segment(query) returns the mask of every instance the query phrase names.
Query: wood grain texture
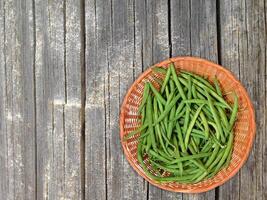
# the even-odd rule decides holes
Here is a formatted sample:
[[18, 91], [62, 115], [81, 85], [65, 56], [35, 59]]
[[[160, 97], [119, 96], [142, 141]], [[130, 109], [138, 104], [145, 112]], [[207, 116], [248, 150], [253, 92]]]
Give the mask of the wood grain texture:
[[81, 25], [81, 1], [66, 0], [65, 4], [65, 53], [66, 51], [65, 60], [66, 65], [65, 69], [66, 79], [65, 87], [66, 93], [65, 116], [65, 189], [66, 199], [82, 199], [82, 191], [83, 187], [82, 176], [83, 170], [81, 164], [83, 158], [81, 156], [81, 152], [85, 149], [81, 149], [82, 123], [81, 108], [82, 104], [81, 77], [81, 73], [85, 73], [82, 70], [82, 51], [83, 51], [81, 43], [82, 32]]
[[7, 117], [6, 109], [7, 99], [6, 92], [5, 63], [5, 17], [4, 2], [0, 0], [0, 55], [0, 144], [1, 148], [0, 157], [0, 198], [3, 199], [7, 199], [8, 193], [8, 178], [9, 180], [8, 173], [8, 158], [7, 154], [8, 150], [8, 144], [7, 140], [8, 136], [6, 121], [6, 115]]
[[63, 2], [55, 1], [41, 1], [35, 1], [36, 38], [36, 94], [36, 103], [37, 142], [37, 199], [59, 199], [65, 197], [64, 171], [65, 155], [64, 156], [65, 148], [64, 113], [65, 95], [64, 57], [64, 6]]
[[81, 199], [82, 194], [81, 177], [81, 151], [80, 147], [81, 129], [82, 125], [81, 120], [81, 60], [80, 56], [81, 52], [80, 1], [35, 1], [36, 37], [36, 90], [37, 112], [37, 199]]
[[[0, 179], [0, 199], [52, 199], [100, 199], [149, 199], [162, 200], [166, 199], [201, 200], [249, 199], [262, 200], [267, 199], [266, 123], [267, 53], [267, 4], [266, 0], [187, 0], [126, 0], [79, 0], [75, 1], [67, 0], [1, 0], [0, 5]], [[163, 191], [149, 184], [132, 169], [122, 151], [119, 135], [119, 111], [125, 94], [132, 83], [146, 68], [162, 60], [179, 55], [191, 55], [218, 62], [232, 71], [246, 87], [255, 107], [257, 127], [256, 139], [248, 161], [236, 176], [222, 186], [206, 193], [192, 195]]]
[[85, 13], [86, 39], [86, 82], [86, 97], [85, 120], [86, 121], [85, 128], [85, 184], [85, 199], [106, 199], [107, 188], [106, 171], [106, 125], [105, 94], [105, 77], [108, 65], [107, 58], [107, 44], [109, 40], [110, 30], [108, 35], [106, 32], [111, 29], [109, 28], [110, 14], [110, 8], [108, 3], [101, 1], [87, 0], [89, 1], [85, 1], [85, 9], [87, 12]]
[[[216, 62], [218, 61], [217, 36], [216, 13], [216, 1], [211, 0], [207, 1], [206, 0], [200, 1], [196, 0], [186, 1], [178, 1], [172, 0], [170, 6], [171, 34], [172, 56], [183, 55], [189, 55], [201, 57]], [[215, 189], [206, 193], [200, 194], [196, 194], [192, 195], [184, 194], [182, 198], [187, 200], [194, 199], [215, 199]]]
[[0, 69], [1, 79], [1, 104], [0, 109], [1, 115], [1, 139], [1, 165], [1, 186], [0, 199], [26, 199], [35, 198], [35, 134], [34, 85], [34, 80], [33, 76], [34, 66], [33, 62], [34, 58], [34, 29], [33, 22], [32, 1], [26, 1], [1, 1], [0, 5], [1, 13], [1, 50], [0, 57], [1, 71]]
[[266, 2], [260, 0], [255, 1], [220, 1], [221, 56], [222, 64], [230, 68], [241, 81], [246, 88], [251, 98], [255, 108], [257, 129], [256, 137], [252, 151], [247, 162], [237, 175], [231, 180], [220, 188], [219, 199], [266, 199], [267, 195], [266, 188], [266, 136], [266, 9]]

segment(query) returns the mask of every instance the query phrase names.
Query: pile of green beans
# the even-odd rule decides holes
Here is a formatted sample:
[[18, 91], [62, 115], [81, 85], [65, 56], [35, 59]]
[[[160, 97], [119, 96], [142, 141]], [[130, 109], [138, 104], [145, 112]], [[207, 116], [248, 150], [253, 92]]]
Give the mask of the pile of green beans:
[[[127, 140], [136, 134], [141, 134], [138, 138], [137, 158], [147, 176], [158, 182], [196, 183], [208, 178], [215, 176], [221, 169], [229, 165], [231, 158], [233, 146], [233, 129], [238, 110], [238, 97], [233, 92], [234, 100], [233, 105], [229, 105], [225, 100], [216, 77], [212, 83], [199, 75], [184, 71], [177, 73], [173, 63], [171, 63], [168, 68], [158, 67], [154, 67], [153, 72], [159, 75], [163, 79], [157, 81], [160, 85], [159, 91], [149, 82], [145, 83], [142, 101], [138, 111], [141, 116], [141, 126], [134, 131], [125, 136], [124, 140]], [[148, 156], [149, 167], [143, 162]]]

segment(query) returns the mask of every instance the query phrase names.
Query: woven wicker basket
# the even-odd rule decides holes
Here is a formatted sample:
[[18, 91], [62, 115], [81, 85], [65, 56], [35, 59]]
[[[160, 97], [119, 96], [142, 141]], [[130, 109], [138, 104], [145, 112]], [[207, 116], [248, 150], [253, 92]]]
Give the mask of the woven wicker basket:
[[[195, 184], [166, 183], [160, 184], [146, 176], [139, 163], [137, 160], [137, 142], [138, 134], [127, 141], [123, 141], [123, 136], [134, 130], [140, 126], [140, 117], [137, 113], [137, 111], [142, 99], [142, 94], [144, 87], [144, 83], [148, 81], [152, 82], [157, 88], [156, 82], [154, 81], [157, 76], [149, 67], [132, 85], [127, 94], [121, 107], [120, 124], [120, 136], [122, 145], [127, 159], [132, 166], [138, 173], [140, 175], [152, 184], [160, 188], [174, 192], [195, 193], [199, 193], [207, 191], [221, 185], [235, 175], [245, 162], [247, 159], [252, 146], [255, 135], [255, 119], [253, 106], [246, 91], [242, 85], [233, 75], [233, 74], [224, 68], [216, 64], [203, 59], [190, 57], [179, 57], [175, 58], [172, 58], [155, 65], [158, 66], [168, 67], [169, 62], [174, 62], [176, 68], [181, 69], [195, 73], [211, 79], [216, 75], [222, 87], [223, 93], [226, 94], [232, 91], [235, 91], [239, 99], [239, 110], [234, 130], [234, 147], [231, 162], [228, 168], [222, 170], [214, 177]], [[233, 102], [232, 95], [226, 95], [225, 97], [228, 102]]]

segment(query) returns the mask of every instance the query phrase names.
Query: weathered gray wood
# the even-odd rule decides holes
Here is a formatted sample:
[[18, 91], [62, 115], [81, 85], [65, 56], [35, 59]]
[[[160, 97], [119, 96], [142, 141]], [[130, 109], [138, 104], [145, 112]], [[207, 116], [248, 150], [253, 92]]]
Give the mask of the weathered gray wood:
[[110, 26], [110, 3], [101, 1], [87, 0], [85, 4], [86, 47], [86, 87], [85, 130], [85, 199], [106, 199], [107, 195], [106, 164], [106, 154], [107, 156], [106, 147], [106, 111], [105, 104], [107, 100], [105, 98], [106, 91], [105, 90], [105, 83], [108, 65], [107, 56], [107, 52], [109, 37], [111, 37]]
[[220, 188], [219, 199], [266, 199], [267, 195], [266, 188], [266, 147], [265, 143], [266, 139], [266, 55], [266, 7], [266, 3], [262, 0], [258, 0], [256, 1], [220, 1], [221, 43], [221, 58], [222, 64], [232, 70], [239, 78], [246, 88], [253, 102], [255, 108], [257, 128], [257, 131], [253, 149], [248, 160], [238, 175]]
[[1, 26], [0, 31], [0, 74], [1, 78], [0, 83], [0, 113], [0, 125], [1, 157], [0, 166], [1, 170], [0, 175], [0, 199], [26, 199], [35, 198], [35, 136], [34, 81], [33, 75], [34, 67], [33, 63], [34, 57], [34, 46], [32, 1], [26, 1], [1, 1], [0, 6], [0, 22]]
[[64, 114], [65, 92], [64, 61], [64, 17], [63, 2], [55, 1], [37, 1], [35, 3], [36, 36], [36, 99], [36, 105], [37, 113], [36, 112], [37, 135], [37, 199], [47, 199], [64, 198], [65, 194], [64, 185], [64, 168], [65, 158], [64, 154], [65, 150]]
[[[182, 1], [178, 1], [172, 0], [170, 6], [171, 10], [171, 34], [172, 56], [187, 55], [197, 56], [200, 57], [217, 62], [218, 58], [216, 15], [216, 1], [210, 0], [211, 1], [202, 0]], [[193, 195], [183, 194], [183, 199], [215, 199], [215, 190], [206, 193]]]
[[80, 116], [81, 110], [81, 35], [80, 12], [80, 1], [35, 1], [35, 7], [36, 29], [36, 90], [37, 112], [37, 196], [38, 199], [81, 199], [82, 194], [81, 175], [81, 151], [80, 146], [81, 140], [81, 129], [82, 125]]
[[4, 2], [0, 0], [0, 17], [1, 15], [0, 22], [0, 144], [1, 148], [0, 155], [0, 198], [3, 199], [7, 199], [8, 193], [9, 195], [8, 188], [8, 178], [9, 180], [8, 174], [9, 176], [8, 169], [8, 155], [7, 157], [8, 149], [8, 144], [7, 140], [8, 136], [6, 121], [6, 117], [7, 115], [6, 111], [7, 97], [6, 93], [5, 62], [5, 32], [4, 28], [5, 28]]
[[82, 199], [82, 193], [83, 183], [82, 181], [83, 169], [81, 164], [83, 157], [81, 157], [81, 151], [85, 151], [81, 148], [82, 124], [81, 107], [82, 103], [81, 78], [81, 73], [86, 73], [81, 70], [83, 69], [82, 62], [82, 51], [81, 38], [83, 33], [81, 27], [81, 1], [66, 0], [66, 12], [65, 24], [66, 30], [65, 37], [66, 61], [66, 89], [65, 120], [65, 199]]

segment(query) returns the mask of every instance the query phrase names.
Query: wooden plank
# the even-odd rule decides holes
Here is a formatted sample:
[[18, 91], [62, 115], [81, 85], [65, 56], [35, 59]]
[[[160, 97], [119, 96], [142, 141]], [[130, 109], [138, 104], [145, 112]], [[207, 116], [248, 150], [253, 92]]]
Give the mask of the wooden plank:
[[36, 90], [37, 112], [37, 164], [38, 168], [37, 173], [38, 178], [37, 183], [37, 198], [40, 199], [82, 199], [81, 154], [81, 128], [82, 126], [80, 112], [81, 114], [81, 30], [80, 15], [81, 8], [80, 1], [48, 1], [36, 1], [35, 5], [36, 29]]
[[[170, 9], [171, 14], [170, 18], [171, 22], [171, 34], [172, 56], [185, 55], [189, 55], [201, 57], [210, 60], [217, 62], [218, 58], [217, 43], [217, 37], [216, 14], [216, 1], [197, 0], [187, 1], [178, 1], [172, 0], [170, 5], [171, 11]], [[188, 195], [190, 194], [183, 194], [183, 199], [215, 199], [215, 189], [206, 193], [200, 194]]]
[[35, 3], [36, 36], [36, 56], [35, 60], [36, 70], [36, 99], [37, 146], [37, 199], [59, 199], [65, 197], [65, 184], [64, 186], [65, 176], [64, 166], [65, 162], [65, 146], [64, 115], [65, 93], [64, 46], [64, 6], [63, 2], [55, 1], [37, 1]]
[[0, 144], [1, 148], [0, 157], [0, 199], [7, 199], [8, 193], [9, 195], [8, 186], [8, 155], [7, 157], [8, 149], [8, 144], [7, 139], [8, 137], [6, 119], [7, 114], [6, 111], [6, 107], [7, 97], [6, 93], [5, 62], [5, 19], [4, 2], [0, 0], [0, 17], [1, 15], [0, 22]]
[[34, 68], [33, 59], [34, 61], [34, 46], [32, 1], [1, 1], [0, 5], [1, 13], [1, 43], [0, 63], [1, 67], [0, 73], [1, 75], [1, 97], [0, 113], [1, 123], [0, 127], [1, 131], [1, 138], [3, 145], [1, 149], [1, 182], [0, 199], [26, 199], [35, 198], [35, 137], [34, 82], [33, 74]]
[[106, 164], [106, 126], [105, 89], [105, 83], [108, 63], [107, 58], [107, 44], [111, 35], [109, 27], [110, 19], [110, 2], [87, 0], [85, 3], [85, 7], [86, 47], [86, 90], [85, 127], [85, 199], [107, 199]]
[[256, 117], [257, 131], [253, 148], [248, 160], [237, 175], [227, 183], [220, 187], [219, 199], [266, 199], [267, 195], [266, 188], [266, 161], [264, 161], [264, 157], [266, 154], [266, 146], [264, 142], [266, 137], [266, 63], [266, 16], [265, 9], [266, 3], [262, 0], [258, 0], [256, 1], [220, 1], [221, 43], [221, 58], [222, 64], [226, 66], [233, 71], [236, 76], [238, 76], [241, 81], [246, 88], [254, 104]]
[[84, 187], [83, 176], [82, 178], [84, 168], [82, 168], [81, 163], [84, 159], [81, 155], [81, 151], [85, 151], [81, 147], [82, 121], [81, 111], [82, 100], [81, 81], [81, 73], [86, 73], [82, 71], [82, 51], [83, 51], [81, 43], [82, 32], [81, 25], [81, 1], [66, 0], [66, 11], [65, 25], [66, 31], [65, 35], [66, 63], [66, 93], [65, 116], [65, 195], [65, 199], [82, 199], [83, 195], [82, 191]]

